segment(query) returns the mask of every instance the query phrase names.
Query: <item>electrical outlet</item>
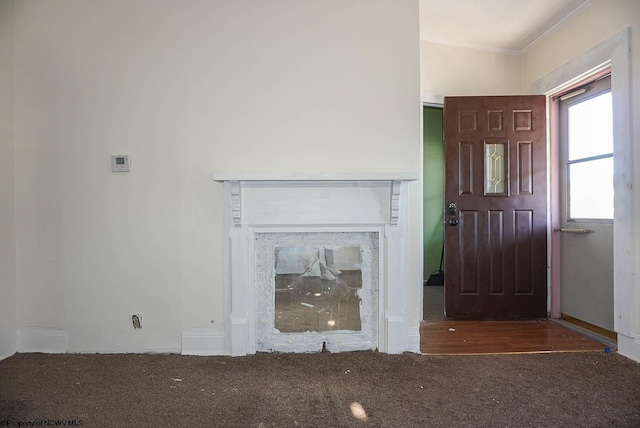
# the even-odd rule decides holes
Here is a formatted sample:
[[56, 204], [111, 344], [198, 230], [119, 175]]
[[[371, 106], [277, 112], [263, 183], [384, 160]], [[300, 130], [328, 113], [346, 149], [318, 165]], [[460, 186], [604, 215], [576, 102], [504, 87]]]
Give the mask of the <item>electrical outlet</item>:
[[132, 317], [132, 322], [134, 329], [141, 329], [142, 327], [142, 315], [140, 314], [133, 314]]

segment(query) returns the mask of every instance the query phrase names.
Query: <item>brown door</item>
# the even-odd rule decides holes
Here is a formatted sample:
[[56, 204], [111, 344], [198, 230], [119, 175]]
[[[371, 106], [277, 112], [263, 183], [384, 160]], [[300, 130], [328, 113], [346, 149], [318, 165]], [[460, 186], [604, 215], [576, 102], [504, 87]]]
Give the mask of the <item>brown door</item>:
[[542, 96], [496, 96], [492, 97], [446, 97], [444, 103], [445, 159], [445, 310], [447, 317], [458, 318], [535, 318], [547, 316], [546, 245], [547, 237], [546, 158], [546, 98]]

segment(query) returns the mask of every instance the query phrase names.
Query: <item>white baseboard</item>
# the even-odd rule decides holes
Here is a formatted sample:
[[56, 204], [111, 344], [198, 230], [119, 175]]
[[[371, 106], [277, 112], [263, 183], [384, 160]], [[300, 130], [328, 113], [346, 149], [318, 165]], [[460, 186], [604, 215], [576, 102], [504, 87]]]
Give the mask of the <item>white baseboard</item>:
[[339, 341], [331, 343], [331, 342], [327, 343], [327, 347], [329, 352], [337, 352], [335, 353], [344, 352], [365, 351], [369, 351], [374, 349], [373, 343], [370, 341], [365, 341], [341, 342]]
[[421, 342], [420, 336], [419, 325], [416, 327], [410, 328], [408, 334], [408, 339], [406, 352], [420, 353], [420, 340]]
[[638, 336], [634, 339], [623, 335], [618, 332], [617, 341], [618, 349], [618, 353], [637, 362], [640, 362], [640, 336]]
[[387, 315], [386, 318], [386, 349], [381, 349], [381, 351], [390, 354], [402, 354], [405, 350], [406, 337], [404, 337], [405, 332], [404, 327], [404, 318], [401, 316], [393, 316]]
[[17, 352], [22, 353], [36, 352], [47, 353], [67, 353], [68, 340], [66, 331], [57, 329], [36, 327], [22, 327], [17, 330], [18, 341], [17, 339]]
[[226, 342], [224, 332], [221, 332], [204, 328], [195, 328], [191, 329], [183, 330], [182, 335], [182, 355], [198, 355], [202, 356], [225, 355], [230, 355], [226, 348]]
[[16, 354], [3, 354], [5, 355], [0, 355], [0, 361], [1, 361], [10, 357]]

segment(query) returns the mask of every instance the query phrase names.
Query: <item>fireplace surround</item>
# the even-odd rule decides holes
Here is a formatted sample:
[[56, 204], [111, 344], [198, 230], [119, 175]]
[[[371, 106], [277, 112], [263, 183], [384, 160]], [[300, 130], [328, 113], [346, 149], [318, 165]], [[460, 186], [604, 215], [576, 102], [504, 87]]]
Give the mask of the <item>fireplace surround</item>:
[[[214, 174], [213, 181], [223, 183], [225, 199], [225, 346], [229, 355], [240, 356], [263, 351], [310, 352], [325, 349], [332, 352], [372, 349], [387, 353], [419, 352], [418, 324], [409, 322], [409, 284], [407, 280], [407, 202], [408, 182], [419, 179], [412, 173], [348, 174]], [[295, 309], [294, 323], [301, 323], [298, 329], [287, 328], [279, 318]], [[339, 318], [338, 307], [354, 321], [349, 324]], [[314, 298], [322, 300], [325, 295], [332, 300], [319, 304]], [[313, 317], [323, 324], [308, 324]], [[360, 278], [350, 284], [345, 278]], [[278, 307], [276, 301], [288, 302]], [[306, 311], [313, 315], [300, 315]]]

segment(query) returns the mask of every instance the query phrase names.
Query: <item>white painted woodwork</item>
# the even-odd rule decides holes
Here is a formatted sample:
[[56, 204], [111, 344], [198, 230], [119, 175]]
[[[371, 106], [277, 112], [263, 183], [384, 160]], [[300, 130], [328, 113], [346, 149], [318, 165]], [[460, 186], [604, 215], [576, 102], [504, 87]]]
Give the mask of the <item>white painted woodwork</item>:
[[[336, 174], [329, 177], [325, 175], [215, 174], [213, 180], [224, 183], [226, 227], [225, 266], [225, 317], [227, 321], [226, 339], [230, 355], [243, 355], [256, 353], [256, 294], [255, 290], [256, 264], [255, 241], [258, 233], [358, 232], [369, 231], [378, 233], [379, 239], [377, 314], [376, 336], [371, 342], [371, 347], [387, 353], [419, 352], [419, 342], [407, 316], [410, 312], [410, 284], [407, 280], [408, 263], [407, 192], [408, 182], [419, 178], [411, 174]], [[362, 343], [336, 337], [334, 351], [362, 349]], [[294, 351], [301, 348], [294, 346], [277, 349]]]
[[62, 353], [68, 352], [68, 339], [67, 332], [59, 329], [35, 327], [22, 327], [17, 329], [17, 352], [27, 353], [32, 352], [53, 353], [51, 354]]

